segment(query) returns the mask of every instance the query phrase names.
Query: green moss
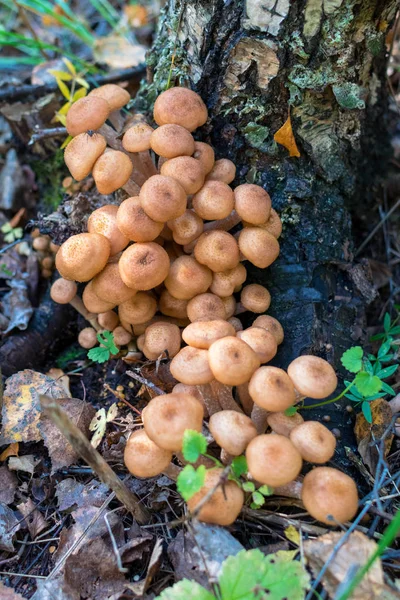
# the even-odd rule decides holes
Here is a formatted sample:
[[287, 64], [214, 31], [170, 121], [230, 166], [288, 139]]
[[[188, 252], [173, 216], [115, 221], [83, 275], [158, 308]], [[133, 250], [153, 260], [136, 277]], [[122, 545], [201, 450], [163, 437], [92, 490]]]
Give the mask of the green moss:
[[260, 125], [253, 121], [250, 121], [242, 130], [245, 138], [251, 147], [265, 151], [266, 147], [265, 142], [268, 137], [270, 133], [269, 128], [264, 126]]
[[339, 85], [333, 85], [332, 89], [333, 89], [334, 94], [337, 101], [341, 107], [349, 110], [354, 109], [361, 109], [365, 108], [365, 102], [362, 97], [365, 93], [365, 90], [354, 83], [348, 82]]
[[299, 224], [301, 219], [301, 207], [297, 204], [287, 204], [280, 213], [280, 217], [284, 228], [286, 225], [295, 226]]
[[64, 154], [63, 150], [59, 149], [52, 156], [44, 160], [42, 159], [32, 162], [32, 167], [35, 173], [37, 181], [40, 190], [42, 203], [49, 210], [54, 210], [58, 207], [62, 200], [64, 195], [62, 187], [62, 181], [68, 174], [66, 166], [64, 162]]

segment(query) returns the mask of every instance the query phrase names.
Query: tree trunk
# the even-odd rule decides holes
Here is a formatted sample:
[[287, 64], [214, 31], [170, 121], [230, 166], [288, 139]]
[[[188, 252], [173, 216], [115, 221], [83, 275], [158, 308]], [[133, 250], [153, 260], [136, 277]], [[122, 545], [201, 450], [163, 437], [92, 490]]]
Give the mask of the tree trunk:
[[[283, 222], [280, 257], [272, 267], [263, 271], [249, 265], [249, 279], [268, 286], [272, 295], [271, 313], [281, 321], [285, 330], [285, 341], [277, 357], [277, 364], [284, 367], [299, 354], [309, 352], [321, 355], [340, 368], [339, 358], [346, 348], [362, 340], [366, 305], [375, 295], [365, 263], [353, 263], [353, 245], [349, 207], [363, 211], [376, 186], [375, 177], [382, 167], [388, 147], [384, 126], [384, 116], [387, 104], [385, 85], [386, 54], [385, 38], [397, 6], [396, 0], [227, 0], [170, 0], [164, 10], [156, 40], [148, 59], [148, 83], [143, 85], [137, 100], [138, 109], [148, 110], [157, 95], [171, 85], [188, 85], [200, 93], [209, 108], [210, 121], [199, 133], [200, 139], [213, 143], [218, 158], [228, 157], [238, 166], [236, 184], [250, 182], [262, 185], [270, 194]], [[289, 115], [300, 156], [289, 156], [288, 150], [274, 141], [274, 133], [284, 125]], [[344, 414], [333, 407], [338, 423], [343, 426]]]

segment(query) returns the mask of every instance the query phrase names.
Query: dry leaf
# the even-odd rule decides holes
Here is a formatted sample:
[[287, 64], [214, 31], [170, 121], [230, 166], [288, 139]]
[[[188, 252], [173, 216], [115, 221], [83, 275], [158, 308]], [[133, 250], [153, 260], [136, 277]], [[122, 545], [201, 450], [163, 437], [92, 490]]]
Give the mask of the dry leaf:
[[159, 569], [161, 564], [162, 554], [163, 540], [160, 538], [158, 538], [152, 552], [147, 570], [145, 579], [139, 582], [127, 585], [128, 588], [141, 597], [144, 595], [154, 577], [157, 573]]
[[10, 471], [5, 465], [0, 468], [0, 502], [6, 504], [10, 504], [13, 502], [16, 489], [18, 481], [14, 473], [10, 472]]
[[20, 524], [13, 511], [8, 507], [0, 502], [0, 550], [8, 552], [13, 552], [14, 548], [12, 539], [16, 533], [20, 528]]
[[20, 457], [10, 457], [8, 464], [8, 468], [12, 471], [23, 471], [29, 473], [33, 475], [36, 464], [38, 464], [39, 460], [36, 460], [33, 455], [25, 455]]
[[100, 63], [105, 64], [114, 69], [124, 69], [132, 67], [144, 62], [145, 58], [146, 48], [142, 45], [130, 43], [126, 38], [115, 34], [112, 34], [107, 36], [98, 38], [95, 42], [93, 50], [95, 60]]
[[292, 542], [298, 546], [300, 545], [300, 535], [297, 529], [292, 525], [290, 525], [284, 530], [285, 536], [288, 540]]
[[8, 587], [0, 581], [0, 598], [3, 600], [24, 600], [24, 597], [18, 593], [13, 590], [12, 588]]
[[65, 397], [72, 397], [70, 389], [70, 378], [64, 373], [62, 369], [52, 368], [45, 374], [56, 381], [61, 385], [62, 385], [65, 391]]
[[9, 445], [0, 455], [0, 462], [1, 462], [5, 461], [8, 457], [13, 456], [18, 456], [19, 452], [19, 443], [17, 442]]
[[26, 502], [18, 504], [17, 507], [18, 509], [25, 518], [25, 523], [28, 528], [30, 534], [32, 539], [34, 540], [38, 534], [42, 531], [47, 528], [46, 522], [43, 516], [36, 507], [33, 501], [29, 497]]
[[106, 427], [107, 423], [112, 422], [116, 417], [118, 413], [118, 407], [116, 402], [109, 407], [107, 415], [104, 408], [99, 409], [93, 418], [89, 426], [89, 430], [95, 432], [91, 439], [91, 445], [95, 448], [97, 448], [104, 436], [106, 431]]
[[[364, 462], [369, 469], [374, 474], [379, 457], [375, 444], [371, 445], [372, 439], [379, 440], [386, 431], [392, 419], [392, 411], [388, 402], [381, 398], [370, 402], [372, 417], [372, 425], [366, 421], [365, 417], [361, 412], [357, 414], [354, 432], [356, 436], [358, 446], [358, 450]], [[391, 433], [385, 439], [384, 445], [386, 457], [390, 449], [394, 437]]]
[[106, 498], [109, 489], [108, 486], [95, 480], [86, 485], [82, 484], [71, 478], [67, 478], [60, 481], [56, 487], [56, 494], [60, 511], [64, 511], [73, 507], [78, 508], [85, 506], [101, 506]]
[[300, 157], [300, 153], [297, 146], [294, 136], [291, 121], [291, 117], [289, 115], [283, 126], [274, 134], [274, 140], [279, 144], [284, 146], [289, 152], [289, 157]]

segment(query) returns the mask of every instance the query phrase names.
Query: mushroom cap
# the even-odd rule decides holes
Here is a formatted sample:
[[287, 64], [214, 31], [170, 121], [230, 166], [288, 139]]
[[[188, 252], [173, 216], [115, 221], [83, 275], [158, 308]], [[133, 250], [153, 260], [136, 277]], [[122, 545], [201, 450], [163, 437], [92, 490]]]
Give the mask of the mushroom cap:
[[103, 313], [99, 313], [97, 319], [100, 326], [104, 329], [109, 331], [113, 331], [117, 327], [119, 323], [119, 319], [117, 314], [112, 309]]
[[188, 300], [199, 294], [206, 292], [212, 281], [212, 274], [208, 267], [201, 264], [194, 258], [190, 256], [180, 256], [172, 263], [167, 277], [164, 282], [167, 289], [172, 296], [178, 299], [184, 300]]
[[157, 360], [161, 355], [166, 353], [171, 359], [179, 352], [181, 344], [181, 335], [179, 327], [174, 324], [162, 322], [157, 322], [150, 325], [146, 330], [144, 336], [144, 343], [142, 351], [149, 360]]
[[294, 480], [300, 473], [302, 466], [302, 457], [289, 439], [279, 434], [262, 434], [254, 438], [247, 447], [246, 452], [246, 457], [249, 471], [252, 477], [259, 482], [274, 487], [284, 485]]
[[271, 302], [271, 296], [269, 292], [265, 287], [258, 284], [251, 284], [246, 286], [242, 289], [241, 294], [240, 300], [242, 305], [248, 310], [254, 313], [262, 313], [266, 311], [269, 307]]
[[270, 366], [264, 366], [257, 370], [253, 375], [249, 383], [249, 392], [251, 397], [256, 404], [267, 411], [274, 412], [280, 412], [285, 410], [294, 404], [296, 399], [295, 391], [293, 383], [285, 371], [279, 368]]
[[238, 186], [234, 189], [235, 207], [236, 211], [242, 219], [254, 225], [260, 225], [264, 223], [269, 219], [271, 208], [271, 200], [269, 195], [261, 186], [246, 183]]
[[180, 87], [174, 87], [165, 91], [158, 96], [154, 105], [154, 120], [160, 126], [166, 124], [176, 124], [181, 126], [191, 132], [204, 124], [207, 120], [208, 115], [206, 106], [200, 96], [194, 92], [186, 88]]
[[97, 233], [107, 238], [110, 243], [110, 255], [112, 256], [122, 251], [129, 244], [129, 238], [122, 233], [117, 224], [117, 217], [118, 207], [114, 205], [105, 205], [92, 212], [88, 220], [87, 227], [88, 233]]
[[125, 150], [132, 153], [148, 151], [150, 148], [150, 142], [151, 136], [154, 130], [151, 126], [144, 122], [137, 122], [132, 125], [124, 134], [122, 141], [122, 145]]
[[168, 221], [168, 225], [173, 233], [173, 240], [178, 244], [182, 245], [189, 244], [200, 236], [203, 232], [204, 226], [203, 221], [193, 210], [187, 209], [182, 215], [172, 221]]
[[55, 258], [56, 268], [64, 279], [85, 282], [90, 280], [104, 268], [110, 255], [110, 244], [107, 238], [102, 235], [95, 233], [83, 233], [72, 236], [63, 243], [57, 253]]
[[289, 437], [290, 432], [296, 427], [302, 423], [305, 423], [303, 418], [298, 411], [291, 416], [287, 416], [284, 412], [272, 412], [268, 414], [267, 419], [268, 424], [275, 433]]
[[117, 346], [124, 346], [129, 344], [129, 343], [132, 339], [132, 334], [123, 327], [124, 326], [119, 325], [113, 330], [114, 342]]
[[61, 277], [54, 282], [51, 287], [50, 291], [50, 295], [53, 301], [59, 304], [68, 304], [76, 295], [78, 287], [76, 283], [71, 280], [67, 280]]
[[153, 151], [160, 156], [170, 159], [180, 156], [191, 156], [195, 150], [195, 145], [193, 137], [189, 131], [180, 125], [172, 124], [165, 124], [154, 130], [151, 136], [150, 145]]
[[207, 266], [214, 272], [219, 272], [233, 269], [238, 265], [240, 257], [239, 254], [239, 248], [235, 238], [227, 232], [219, 230], [205, 231], [199, 238], [194, 249], [194, 256], [198, 262]]
[[161, 284], [167, 276], [169, 271], [170, 263], [168, 255], [164, 249], [159, 245], [153, 242], [146, 243], [136, 243], [127, 248], [122, 254], [119, 263], [119, 270], [122, 279], [127, 286], [137, 290], [149, 290]]
[[161, 167], [160, 171], [161, 175], [173, 178], [181, 185], [187, 194], [195, 194], [202, 186], [204, 182], [205, 173], [201, 164], [199, 161], [189, 156], [178, 156], [178, 157], [167, 160]]
[[98, 314], [106, 312], [113, 309], [115, 306], [115, 304], [105, 301], [97, 296], [93, 288], [93, 281], [90, 281], [85, 287], [82, 296], [82, 300], [86, 309], [91, 313]]
[[201, 385], [209, 383], [214, 379], [213, 375], [210, 369], [207, 350], [186, 346], [180, 350], [178, 354], [173, 358], [170, 364], [170, 371], [173, 377], [179, 382], [190, 385]]
[[190, 346], [202, 349], [208, 349], [213, 342], [221, 338], [228, 336], [235, 336], [235, 328], [229, 323], [222, 319], [214, 319], [212, 320], [198, 321], [190, 323], [182, 332], [182, 339]]
[[239, 263], [235, 268], [220, 272], [214, 272], [212, 284], [210, 287], [211, 292], [219, 296], [224, 297], [231, 296], [234, 292], [236, 287], [242, 285], [246, 279], [247, 275], [246, 269], [242, 263]]
[[310, 355], [302, 355], [291, 362], [287, 370], [288, 374], [296, 389], [301, 395], [315, 399], [321, 399], [326, 397], [333, 393], [337, 386], [337, 377], [335, 372], [331, 365], [322, 358]]
[[320, 464], [324, 463], [331, 459], [334, 454], [336, 446], [336, 439], [329, 429], [321, 423], [317, 421], [307, 421], [294, 428], [290, 433], [290, 439], [301, 455], [303, 459], [309, 462]]
[[231, 318], [227, 319], [227, 322], [231, 324], [235, 330], [236, 333], [243, 330], [243, 325], [239, 318], [235, 317], [229, 317]]
[[228, 159], [223, 158], [223, 159], [216, 160], [212, 169], [208, 174], [206, 178], [207, 181], [213, 180], [217, 180], [229, 184], [235, 179], [236, 173], [236, 167], [234, 163]]
[[150, 218], [146, 213], [143, 208], [139, 197], [130, 197], [123, 201], [118, 208], [117, 215], [117, 225], [121, 232], [130, 240], [137, 242], [150, 242], [156, 239], [160, 234], [163, 228], [163, 223], [157, 222]]
[[202, 219], [209, 220], [218, 220], [228, 217], [234, 208], [234, 195], [232, 190], [225, 182], [211, 180], [205, 182], [203, 186], [194, 196], [192, 200], [192, 204], [195, 211]]
[[133, 432], [129, 438], [125, 447], [124, 456], [124, 462], [129, 472], [136, 477], [145, 478], [153, 477], [160, 474], [168, 467], [172, 459], [172, 451], [163, 449], [158, 446], [149, 438], [144, 429]]
[[237, 305], [235, 297], [232, 295], [233, 296], [229, 296], [221, 298], [222, 301], [224, 305], [225, 309], [226, 316], [224, 317], [227, 319], [231, 318], [235, 313], [236, 311]]
[[[228, 480], [218, 487], [210, 498], [201, 508], [197, 516], [198, 520], [207, 523], [228, 526], [234, 522], [240, 513], [244, 503], [244, 494], [242, 489], [233, 481]], [[217, 486], [223, 474], [223, 469], [216, 468], [211, 470], [206, 471], [205, 482], [202, 488], [188, 500], [187, 504], [190, 512], [194, 512], [197, 506], [210, 491]]]
[[214, 165], [215, 160], [215, 156], [214, 149], [209, 144], [202, 142], [195, 141], [194, 148], [193, 157], [200, 162], [204, 170], [205, 174], [208, 174], [212, 169]]
[[196, 296], [190, 300], [187, 305], [187, 315], [190, 321], [193, 322], [198, 320], [223, 319], [227, 318], [224, 304], [221, 298], [211, 293], [204, 293]]
[[157, 396], [150, 401], [142, 413], [143, 424], [148, 437], [160, 447], [176, 452], [181, 450], [184, 433], [186, 429], [201, 431], [203, 418], [203, 409], [201, 403], [193, 396], [189, 394], [179, 393], [172, 393]]
[[157, 308], [157, 302], [150, 294], [143, 292], [138, 292], [137, 294], [128, 300], [120, 304], [118, 308], [119, 315], [121, 322], [127, 323], [133, 325], [145, 323], [151, 319], [155, 315]]
[[91, 327], [86, 327], [79, 332], [78, 338], [78, 342], [80, 346], [86, 349], [90, 349], [97, 345], [98, 343], [97, 337], [97, 333], [95, 329]]
[[180, 319], [187, 319], [187, 308], [188, 300], [181, 300], [174, 297], [170, 294], [168, 290], [163, 290], [160, 296], [159, 301], [159, 308], [161, 313], [168, 316], [173, 317]]
[[[277, 212], [272, 208], [271, 209], [270, 216], [266, 222], [257, 226], [267, 231], [273, 235], [277, 239], [279, 238], [282, 232], [282, 223], [280, 218]], [[244, 227], [251, 227], [255, 225], [244, 220], [242, 222]]]
[[257, 436], [257, 430], [251, 419], [247, 416], [234, 410], [222, 410], [211, 415], [209, 422], [209, 429], [217, 444], [229, 454], [233, 456], [238, 456], [244, 452], [251, 440]]
[[72, 139], [65, 148], [64, 156], [64, 160], [73, 178], [78, 181], [82, 180], [90, 174], [95, 163], [105, 150], [107, 145], [105, 138], [101, 134], [95, 133], [91, 136], [86, 133], [81, 133]]
[[100, 97], [93, 96], [89, 96], [79, 99], [71, 105], [66, 116], [66, 127], [68, 134], [74, 137], [82, 133], [89, 131], [94, 131], [100, 128], [108, 118], [110, 111], [110, 107], [107, 101]]
[[257, 227], [245, 227], [240, 233], [238, 242], [240, 250], [247, 260], [259, 268], [265, 268], [269, 266], [275, 261], [279, 254], [280, 249], [278, 241], [269, 232]]
[[121, 108], [127, 104], [130, 100], [130, 94], [123, 88], [115, 84], [105, 84], [105, 85], [95, 88], [89, 93], [88, 97], [92, 97], [101, 98], [107, 101], [111, 111], [117, 110]]
[[94, 165], [92, 170], [92, 174], [98, 190], [102, 194], [110, 194], [120, 188], [127, 182], [131, 175], [133, 170], [133, 166], [128, 156], [122, 152], [117, 150], [107, 149], [98, 159]]
[[256, 352], [261, 364], [271, 361], [277, 352], [277, 344], [274, 336], [266, 330], [262, 328], [253, 326], [237, 333], [237, 337], [245, 342]]
[[[357, 512], [358, 506], [358, 494], [356, 485], [352, 478], [336, 469], [328, 467], [316, 467], [305, 476], [302, 487], [302, 500], [305, 507], [312, 517], [323, 523], [335, 526], [335, 522], [343, 523], [352, 519]], [[329, 514], [333, 516], [335, 521], [328, 519]]]
[[114, 306], [123, 303], [135, 295], [136, 291], [133, 289], [126, 286], [120, 276], [118, 262], [107, 264], [103, 270], [92, 280], [93, 290], [99, 298], [114, 305]]
[[204, 413], [204, 417], [207, 418], [208, 416], [208, 412], [204, 402], [203, 394], [197, 386], [184, 384], [182, 383], [178, 383], [172, 388], [172, 393], [182, 393], [189, 394], [197, 399], [202, 406]]
[[181, 185], [173, 178], [162, 175], [154, 175], [148, 179], [141, 188], [139, 195], [142, 207], [147, 215], [156, 222], [164, 223], [177, 218], [185, 212], [187, 204], [187, 200], [185, 191]]
[[284, 331], [282, 326], [277, 319], [271, 316], [267, 315], [261, 315], [255, 319], [252, 326], [262, 327], [274, 335], [278, 345], [282, 344], [284, 337]]
[[209, 364], [215, 379], [225, 385], [236, 386], [248, 381], [259, 366], [260, 364], [257, 354], [251, 349], [249, 345], [236, 337], [231, 336], [227, 336], [214, 342], [210, 347], [208, 351]]

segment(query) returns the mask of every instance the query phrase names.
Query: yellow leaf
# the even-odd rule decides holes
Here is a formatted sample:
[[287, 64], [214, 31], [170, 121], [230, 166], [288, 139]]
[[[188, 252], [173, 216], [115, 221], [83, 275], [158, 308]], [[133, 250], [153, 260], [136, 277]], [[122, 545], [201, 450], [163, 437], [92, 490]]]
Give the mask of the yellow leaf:
[[52, 69], [48, 69], [47, 72], [54, 76], [54, 77], [63, 81], [71, 81], [73, 77], [72, 76], [71, 74], [64, 71], [60, 71]]
[[19, 444], [20, 443], [16, 442], [15, 443], [11, 443], [0, 455], [0, 460], [1, 462], [5, 461], [8, 457], [13, 456], [18, 456], [19, 452]]
[[57, 112], [58, 115], [65, 115], [68, 113], [69, 109], [71, 106], [71, 102], [68, 102], [64, 104]]
[[289, 562], [293, 561], [295, 557], [298, 553], [300, 551], [297, 549], [295, 550], [290, 550], [286, 551], [282, 550], [277, 551], [276, 554], [283, 562]]
[[70, 100], [70, 91], [66, 84], [59, 79], [60, 78], [56, 78], [57, 84], [60, 90], [64, 97], [68, 100]]
[[64, 115], [57, 113], [55, 119], [55, 120], [59, 122], [64, 126], [66, 126], [66, 119], [65, 115]]
[[85, 79], [81, 77], [77, 77], [76, 80], [76, 82], [87, 89], [90, 87], [88, 83]]
[[300, 535], [299, 533], [293, 525], [289, 525], [284, 531], [286, 538], [290, 541], [297, 545], [301, 544], [300, 543]]
[[95, 432], [91, 439], [91, 444], [95, 449], [99, 445], [106, 432], [106, 425], [107, 421], [106, 412], [104, 408], [100, 408], [97, 412], [93, 418], [89, 426], [89, 430]]
[[284, 146], [289, 152], [289, 157], [300, 157], [300, 153], [297, 146], [294, 136], [292, 128], [290, 115], [289, 115], [283, 126], [274, 134], [274, 140], [279, 144]]
[[76, 102], [77, 100], [86, 96], [87, 92], [87, 90], [83, 87], [81, 88], [79, 88], [74, 94], [72, 100], [72, 102]]
[[64, 149], [73, 138], [71, 137], [73, 136], [68, 136], [64, 141], [60, 147], [60, 149]]
[[64, 63], [67, 67], [70, 72], [75, 76], [76, 74], [76, 70], [74, 66], [70, 60], [64, 57], [62, 59]]

